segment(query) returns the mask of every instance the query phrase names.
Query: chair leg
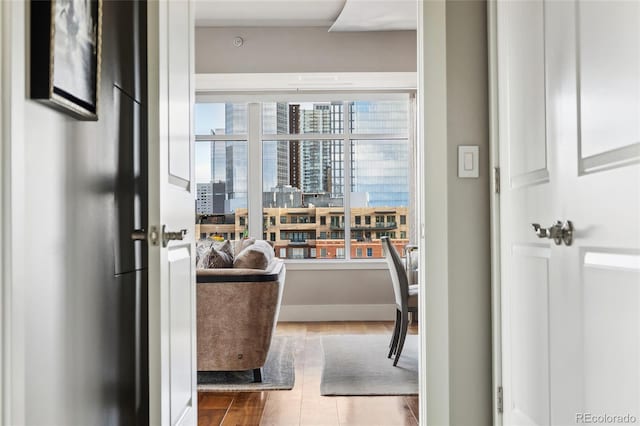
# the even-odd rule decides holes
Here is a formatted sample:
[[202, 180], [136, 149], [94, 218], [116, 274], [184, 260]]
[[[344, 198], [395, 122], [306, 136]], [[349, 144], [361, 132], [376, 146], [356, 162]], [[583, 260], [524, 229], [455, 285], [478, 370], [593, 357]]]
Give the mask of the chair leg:
[[393, 334], [390, 343], [389, 347], [390, 349], [388, 354], [388, 358], [391, 358], [392, 355], [395, 351], [395, 349], [397, 345], [398, 337], [400, 329], [401, 321], [401, 314], [400, 310], [396, 309], [396, 317], [395, 321]]
[[399, 341], [398, 339], [396, 354], [394, 360], [393, 365], [396, 366], [400, 357], [406, 337], [407, 332], [408, 320], [408, 312], [404, 311], [401, 316], [402, 321], [401, 323], [401, 327], [399, 335]]
[[254, 382], [257, 383], [261, 383], [262, 381], [262, 373], [261, 368], [257, 368], [253, 369]]

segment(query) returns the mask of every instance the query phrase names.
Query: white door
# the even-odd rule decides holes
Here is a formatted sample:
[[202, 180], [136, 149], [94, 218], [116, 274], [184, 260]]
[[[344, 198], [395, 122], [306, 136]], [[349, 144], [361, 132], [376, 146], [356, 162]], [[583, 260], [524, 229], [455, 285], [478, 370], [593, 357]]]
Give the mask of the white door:
[[[194, 214], [194, 176], [192, 160], [192, 130], [191, 121], [193, 97], [193, 35], [194, 27], [190, 2], [184, 1], [147, 2], [148, 12], [149, 126], [149, 226], [149, 325], [150, 425], [195, 425], [197, 421], [197, 410], [195, 344], [195, 264], [193, 259], [195, 223]], [[153, 244], [153, 231], [155, 226], [157, 244]]]
[[[498, 0], [497, 7], [499, 130], [501, 176], [502, 354], [503, 358], [504, 425], [562, 425], [593, 423], [595, 418], [619, 425], [634, 417], [640, 423], [640, 166], [640, 1], [526, 1]], [[571, 246], [535, 235], [532, 222], [549, 228], [555, 221], [572, 221], [575, 230]]]

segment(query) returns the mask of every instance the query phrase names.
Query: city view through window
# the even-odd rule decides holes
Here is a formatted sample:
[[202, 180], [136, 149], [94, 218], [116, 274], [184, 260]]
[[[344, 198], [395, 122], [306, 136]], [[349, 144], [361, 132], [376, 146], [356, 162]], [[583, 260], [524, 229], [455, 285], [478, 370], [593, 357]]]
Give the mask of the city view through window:
[[380, 237], [389, 236], [400, 253], [410, 237], [410, 140], [409, 99], [404, 100], [333, 102], [269, 102], [261, 104], [260, 113], [261, 130], [259, 140], [262, 165], [261, 182], [250, 182], [248, 165], [251, 119], [247, 103], [197, 103], [195, 121], [197, 138], [196, 147], [196, 230], [200, 238], [240, 239], [249, 235], [248, 200], [252, 191], [262, 191], [262, 238], [273, 243], [277, 257], [293, 259], [378, 259], [383, 257]]

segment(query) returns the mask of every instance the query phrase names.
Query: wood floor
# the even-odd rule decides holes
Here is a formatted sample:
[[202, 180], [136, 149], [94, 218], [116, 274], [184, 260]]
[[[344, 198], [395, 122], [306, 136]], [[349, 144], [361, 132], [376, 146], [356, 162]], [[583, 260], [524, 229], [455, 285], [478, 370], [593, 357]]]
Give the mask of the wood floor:
[[[198, 426], [223, 425], [271, 425], [278, 426], [301, 425], [328, 425], [343, 426], [358, 425], [377, 426], [418, 425], [418, 397], [324, 397], [320, 395], [320, 381], [322, 362], [320, 336], [324, 334], [384, 334], [391, 337], [393, 322], [314, 322], [312, 323], [279, 323], [276, 331], [277, 335], [292, 335], [299, 336], [296, 357], [295, 387], [290, 391], [244, 392], [232, 393], [198, 393]], [[417, 334], [417, 326], [411, 326], [408, 334]]]

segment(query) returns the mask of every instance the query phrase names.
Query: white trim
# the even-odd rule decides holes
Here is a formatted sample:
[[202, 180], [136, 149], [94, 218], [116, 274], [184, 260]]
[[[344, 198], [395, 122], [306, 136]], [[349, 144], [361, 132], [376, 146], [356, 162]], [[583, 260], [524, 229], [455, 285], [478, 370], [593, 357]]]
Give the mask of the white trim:
[[22, 425], [26, 424], [25, 363], [26, 356], [25, 333], [25, 289], [26, 281], [24, 277], [25, 253], [24, 241], [25, 219], [25, 155], [24, 120], [25, 92], [27, 72], [25, 59], [27, 50], [25, 37], [26, 13], [24, 2], [1, 2], [2, 13], [0, 27], [2, 34], [2, 54], [0, 83], [2, 87], [2, 95], [0, 99], [2, 106], [2, 184], [1, 197], [3, 250], [2, 255], [2, 318], [0, 322], [2, 327], [2, 417], [1, 424]]
[[[415, 158], [415, 190], [417, 195], [416, 206], [416, 216], [414, 220], [416, 240], [419, 246], [424, 247], [425, 239], [425, 223], [426, 211], [424, 183], [423, 179], [426, 174], [425, 165], [424, 126], [424, 80], [425, 76], [424, 69], [425, 62], [424, 57], [424, 3], [420, 0], [418, 3], [416, 36], [417, 40], [417, 90], [415, 102]], [[422, 424], [426, 424], [427, 414], [427, 382], [426, 378], [427, 368], [426, 356], [427, 350], [426, 327], [422, 326], [422, 331], [419, 335], [419, 418]], [[419, 323], [424, 325], [427, 317], [425, 309], [425, 303], [426, 291], [420, 291], [418, 295], [418, 315]], [[426, 267], [418, 269], [418, 283], [425, 283], [426, 275]], [[419, 265], [426, 265], [426, 250], [419, 250]]]
[[352, 174], [352, 153], [353, 141], [350, 139], [351, 135], [350, 121], [352, 104], [345, 100], [342, 105], [343, 129], [343, 180], [343, 198], [344, 210], [343, 215], [344, 219], [343, 224], [343, 238], [345, 242], [344, 249], [344, 258], [351, 261], [351, 224], [350, 220], [351, 204]]
[[415, 93], [414, 89], [407, 90], [401, 89], [392, 90], [370, 89], [366, 92], [358, 91], [350, 91], [326, 89], [321, 91], [289, 92], [276, 92], [258, 88], [254, 92], [248, 93], [226, 92], [221, 91], [217, 92], [213, 92], [199, 91], [196, 95], [196, 102], [201, 103], [223, 103], [228, 102], [239, 103], [262, 102], [330, 102], [338, 100], [355, 101], [401, 101], [408, 100], [411, 95]]
[[[262, 104], [253, 102], [249, 104], [247, 118], [249, 128], [248, 129], [247, 156], [248, 154], [247, 180], [248, 184], [247, 191], [247, 198], [248, 216], [247, 220], [249, 236], [255, 239], [263, 239], [263, 199], [262, 182], [263, 178], [262, 173], [262, 143], [260, 137], [262, 124], [261, 120], [262, 114]], [[259, 188], [256, 190], [251, 191], [251, 188]]]
[[395, 304], [368, 304], [342, 305], [332, 304], [330, 305], [281, 305], [278, 321], [283, 322], [337, 321], [390, 321], [394, 319]]
[[319, 90], [347, 90], [351, 91], [382, 90], [415, 90], [417, 81], [415, 72], [344, 72], [340, 73], [242, 73], [220, 74], [196, 74], [196, 92], [235, 92], [272, 91], [297, 92]]
[[321, 271], [350, 270], [387, 270], [389, 265], [383, 260], [362, 260], [358, 259], [344, 260], [322, 260], [320, 259], [311, 261], [307, 260], [300, 260], [286, 259], [285, 262], [287, 270]]
[[[495, 185], [494, 176], [490, 178], [491, 245], [491, 271], [492, 359], [492, 402], [493, 424], [497, 426], [502, 426], [503, 416], [498, 410], [497, 391], [498, 387], [502, 385], [501, 315], [500, 238], [500, 195], [495, 192]], [[500, 167], [499, 154], [498, 98], [497, 31], [497, 0], [488, 0], [487, 5], [487, 10], [489, 85], [489, 106], [490, 116], [489, 120], [490, 170], [493, 173], [495, 167]]]
[[[263, 141], [287, 141], [332, 140], [349, 139], [358, 141], [359, 140], [406, 140], [410, 139], [408, 134], [403, 135], [395, 134], [355, 134], [349, 133], [349, 136], [338, 133], [330, 133], [320, 134], [312, 133], [306, 134], [289, 134], [263, 135], [259, 137]], [[196, 135], [196, 142], [226, 141], [245, 141], [249, 137], [246, 135]]]
[[[4, 82], [4, 69], [5, 59], [3, 55], [5, 50], [3, 46], [4, 34], [4, 30], [5, 26], [3, 21], [4, 11], [4, 2], [0, 2], [0, 188], [4, 195], [5, 190], [4, 183], [4, 150], [5, 132], [3, 124], [5, 120], [4, 113], [4, 92], [3, 88]], [[0, 202], [0, 324], [4, 324], [4, 314], [6, 310], [5, 304], [5, 288], [8, 288], [10, 282], [5, 278], [4, 271], [4, 248], [5, 244], [4, 237], [4, 196]], [[4, 400], [5, 376], [4, 371], [5, 349], [8, 345], [8, 341], [5, 343], [5, 333], [2, 326], [0, 326], [0, 358], [0, 423], [7, 424], [7, 419], [4, 418]]]
[[423, 109], [418, 115], [420, 138], [424, 145], [421, 157], [424, 183], [422, 189], [421, 212], [424, 223], [420, 243], [420, 261], [419, 282], [428, 283], [419, 291], [420, 321], [427, 329], [420, 335], [420, 378], [420, 420], [422, 424], [449, 425], [451, 421], [449, 315], [449, 270], [448, 169], [447, 66], [447, 11], [446, 0], [433, 0], [418, 3], [422, 6], [418, 18], [418, 63], [421, 88], [418, 92], [420, 101], [418, 105]]

